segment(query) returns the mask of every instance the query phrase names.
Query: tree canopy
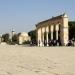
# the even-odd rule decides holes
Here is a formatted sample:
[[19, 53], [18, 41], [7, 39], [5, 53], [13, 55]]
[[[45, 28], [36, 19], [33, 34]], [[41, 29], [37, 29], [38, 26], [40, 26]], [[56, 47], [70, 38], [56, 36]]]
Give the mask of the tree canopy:
[[2, 35], [3, 41], [4, 42], [8, 42], [9, 40], [9, 34], [7, 33]]
[[32, 41], [36, 41], [36, 30], [31, 30], [33, 31], [28, 32], [28, 34], [31, 38]]
[[75, 38], [75, 21], [69, 21], [69, 39]]

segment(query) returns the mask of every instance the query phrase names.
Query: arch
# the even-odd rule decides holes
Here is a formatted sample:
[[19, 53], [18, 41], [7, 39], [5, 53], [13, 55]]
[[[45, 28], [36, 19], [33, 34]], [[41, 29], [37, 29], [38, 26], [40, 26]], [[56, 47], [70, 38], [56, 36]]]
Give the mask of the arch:
[[[41, 34], [37, 34], [37, 36], [40, 35], [42, 38], [41, 39], [41, 43], [43, 39], [44, 42], [46, 40], [48, 44], [49, 39], [50, 40], [58, 40], [61, 44], [62, 45], [66, 45], [68, 42], [68, 16], [65, 14], [63, 14], [55, 17], [52, 17], [52, 18], [41, 22], [36, 25], [36, 31], [37, 31], [41, 28], [42, 29], [41, 33], [45, 33], [46, 31], [46, 34], [41, 35]], [[38, 42], [39, 37], [37, 37], [37, 40]], [[46, 38], [43, 38], [44, 36]], [[47, 27], [48, 27], [48, 28], [47, 29]]]

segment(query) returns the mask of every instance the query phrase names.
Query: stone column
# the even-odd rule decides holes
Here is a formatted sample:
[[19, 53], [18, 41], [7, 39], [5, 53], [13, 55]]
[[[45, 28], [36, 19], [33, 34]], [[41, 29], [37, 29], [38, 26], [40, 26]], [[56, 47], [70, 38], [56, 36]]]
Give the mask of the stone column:
[[37, 35], [38, 39], [37, 37], [38, 45], [39, 46], [41, 46], [41, 41], [42, 43], [41, 36], [41, 29], [40, 27], [37, 31]]
[[68, 28], [68, 16], [64, 13], [62, 17], [63, 18], [63, 22], [62, 25], [63, 23], [62, 32], [62, 38], [63, 36], [62, 41], [62, 45], [66, 46], [68, 42], [69, 38], [68, 35], [69, 35], [68, 31], [69, 33]]
[[46, 36], [47, 46], [49, 46], [48, 43], [48, 39], [49, 27], [47, 25], [46, 30]]
[[56, 25], [55, 32], [56, 30], [56, 40], [58, 40], [58, 37], [59, 25]]
[[44, 38], [45, 28], [43, 26], [42, 31], [42, 46], [44, 46]]
[[53, 40], [53, 25], [51, 25], [51, 40]]

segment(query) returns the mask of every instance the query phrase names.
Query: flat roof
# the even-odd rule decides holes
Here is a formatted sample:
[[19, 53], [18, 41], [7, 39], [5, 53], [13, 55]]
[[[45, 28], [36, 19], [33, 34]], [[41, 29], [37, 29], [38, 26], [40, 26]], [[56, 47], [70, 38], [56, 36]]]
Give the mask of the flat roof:
[[36, 23], [36, 27], [46, 22], [58, 19], [63, 18], [61, 17], [65, 15], [65, 13], [63, 14], [55, 17], [51, 16], [53, 17], [44, 21], [42, 21], [37, 24]]

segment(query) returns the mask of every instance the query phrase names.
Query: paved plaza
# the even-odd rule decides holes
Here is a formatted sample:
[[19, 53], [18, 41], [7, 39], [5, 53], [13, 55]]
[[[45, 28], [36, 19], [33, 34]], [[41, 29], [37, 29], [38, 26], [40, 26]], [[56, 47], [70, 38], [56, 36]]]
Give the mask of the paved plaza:
[[75, 48], [73, 47], [27, 47], [21, 46], [15, 45], [17, 46], [5, 45], [0, 45], [0, 75], [75, 75]]

